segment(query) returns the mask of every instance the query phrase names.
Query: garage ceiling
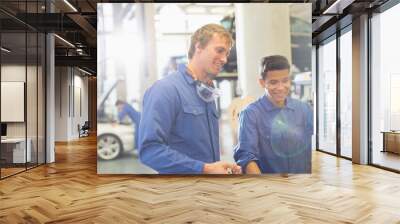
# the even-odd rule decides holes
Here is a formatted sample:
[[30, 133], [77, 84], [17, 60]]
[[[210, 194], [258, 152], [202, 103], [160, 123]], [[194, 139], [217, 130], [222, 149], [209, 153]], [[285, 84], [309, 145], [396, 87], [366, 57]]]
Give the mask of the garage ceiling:
[[[46, 13], [45, 1], [25, 1], [1, 0], [0, 5], [0, 19], [3, 32], [18, 32], [30, 27], [42, 32], [55, 32], [59, 37], [56, 38], [56, 65], [83, 66], [96, 73], [96, 63], [97, 48], [96, 37], [97, 19], [96, 3], [106, 3], [139, 2], [137, 1], [99, 0], [52, 0], [51, 3], [55, 13]], [[361, 12], [375, 8], [386, 2], [388, 0], [293, 0], [289, 1], [273, 0], [268, 1], [253, 1], [251, 2], [278, 3], [286, 2], [291, 3], [312, 3], [313, 40], [318, 40], [329, 34], [327, 30], [336, 24], [338, 20], [351, 16], [355, 16]], [[187, 14], [220, 14], [233, 9], [233, 3], [208, 3], [180, 3], [179, 6], [182, 11]], [[166, 4], [159, 0], [156, 6], [156, 13], [159, 13]], [[20, 41], [18, 37], [14, 41]]]

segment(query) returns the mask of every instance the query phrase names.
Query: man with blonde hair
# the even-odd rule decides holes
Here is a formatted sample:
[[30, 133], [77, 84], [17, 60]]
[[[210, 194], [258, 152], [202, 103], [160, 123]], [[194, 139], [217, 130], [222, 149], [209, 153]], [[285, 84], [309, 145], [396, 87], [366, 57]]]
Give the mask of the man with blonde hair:
[[208, 24], [197, 30], [191, 37], [191, 43], [188, 53], [189, 65], [180, 65], [177, 71], [156, 82], [144, 94], [142, 117], [139, 132], [139, 158], [145, 164], [162, 174], [218, 174], [241, 173], [241, 168], [233, 163], [220, 161], [218, 117], [215, 102], [218, 93], [214, 87], [212, 81], [218, 74], [226, 62], [233, 42], [230, 34], [222, 26], [215, 24]]

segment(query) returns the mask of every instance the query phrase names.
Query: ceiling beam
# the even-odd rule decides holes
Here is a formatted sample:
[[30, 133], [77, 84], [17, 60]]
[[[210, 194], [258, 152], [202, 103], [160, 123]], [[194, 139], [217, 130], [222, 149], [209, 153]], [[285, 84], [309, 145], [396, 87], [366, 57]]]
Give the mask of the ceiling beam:
[[97, 61], [96, 57], [86, 56], [55, 56], [55, 65], [58, 66], [76, 66], [87, 67], [91, 69], [92, 71], [96, 71], [97, 65]]
[[89, 46], [96, 46], [97, 44], [97, 30], [88, 22], [86, 18], [79, 14], [74, 14], [76, 13], [66, 15], [78, 25], [82, 28], [83, 31], [90, 37], [85, 40], [91, 45]]

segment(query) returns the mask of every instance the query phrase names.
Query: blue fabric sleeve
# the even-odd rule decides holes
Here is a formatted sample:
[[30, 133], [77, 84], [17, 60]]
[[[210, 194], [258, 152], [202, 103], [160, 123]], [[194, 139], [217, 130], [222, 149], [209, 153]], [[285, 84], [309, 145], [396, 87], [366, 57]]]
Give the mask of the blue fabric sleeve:
[[312, 156], [311, 154], [312, 148], [312, 136], [314, 132], [314, 125], [313, 108], [311, 107], [307, 104], [306, 107], [306, 131], [307, 137], [306, 135], [307, 141], [306, 139], [307, 147], [306, 156], [305, 160], [307, 161], [306, 166], [304, 170], [304, 173], [311, 173], [312, 168], [312, 164], [311, 160]]
[[257, 146], [258, 146], [258, 138], [259, 138], [257, 130], [257, 117], [255, 113], [251, 111], [247, 108], [239, 114], [239, 141], [234, 151], [234, 158], [237, 163], [242, 167], [243, 172], [245, 172], [247, 165], [250, 161], [254, 161], [258, 163], [259, 158], [259, 154]]
[[137, 123], [141, 122], [140, 121], [140, 112], [139, 112], [132, 106], [127, 104], [124, 108], [126, 108], [128, 111], [127, 112], [132, 121], [132, 122]]
[[313, 136], [314, 128], [313, 124], [314, 122], [313, 115], [313, 111], [311, 107], [307, 104], [304, 106], [306, 107], [305, 111], [306, 123], [306, 133], [311, 136], [312, 134]]
[[118, 114], [118, 121], [121, 122], [125, 116], [126, 116], [128, 112], [127, 107], [125, 104], [122, 109]]
[[168, 145], [169, 136], [174, 125], [175, 119], [179, 112], [181, 107], [177, 90], [170, 83], [162, 82], [162, 79], [154, 84], [151, 88], [146, 91], [143, 100], [143, 108], [139, 130], [139, 157], [141, 162], [162, 174], [197, 174], [203, 172], [204, 163], [193, 159], [175, 150]]

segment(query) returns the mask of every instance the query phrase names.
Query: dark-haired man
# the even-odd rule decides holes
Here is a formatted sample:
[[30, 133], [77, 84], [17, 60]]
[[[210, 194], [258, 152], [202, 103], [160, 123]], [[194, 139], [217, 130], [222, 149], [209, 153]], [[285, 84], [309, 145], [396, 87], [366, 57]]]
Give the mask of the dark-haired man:
[[311, 138], [313, 130], [313, 118], [312, 111], [308, 104], [291, 98], [289, 96], [291, 86], [290, 67], [288, 60], [284, 57], [279, 55], [274, 55], [262, 58], [261, 64], [259, 84], [265, 89], [265, 94], [241, 112], [240, 116], [239, 137], [239, 142], [235, 148], [234, 159], [242, 168], [247, 174], [274, 173], [311, 173]]

